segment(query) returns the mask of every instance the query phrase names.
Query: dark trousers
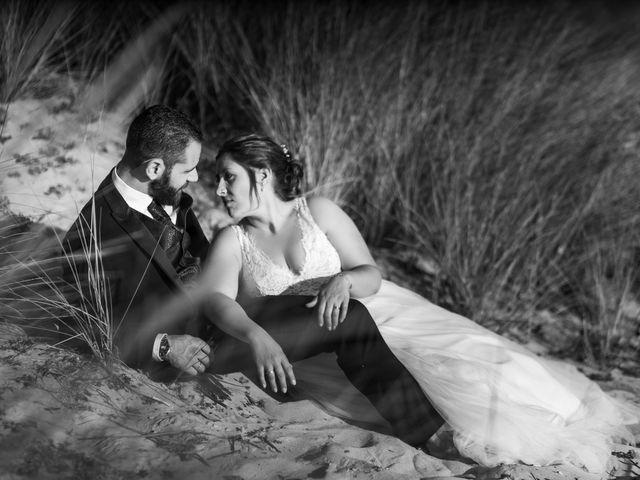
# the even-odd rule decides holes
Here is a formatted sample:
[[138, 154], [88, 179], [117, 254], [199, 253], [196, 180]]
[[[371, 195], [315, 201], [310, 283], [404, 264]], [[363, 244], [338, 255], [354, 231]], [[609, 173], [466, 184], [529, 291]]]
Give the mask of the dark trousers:
[[[366, 308], [359, 302], [351, 300], [346, 320], [333, 331], [318, 327], [305, 303], [310, 297], [289, 296], [265, 297], [247, 309], [249, 316], [266, 330], [281, 347], [291, 363], [325, 352], [336, 352], [337, 363], [354, 386], [365, 395], [381, 415], [391, 425], [394, 435], [411, 445], [421, 446], [437, 431], [444, 421], [433, 407], [415, 380], [390, 350]], [[225, 334], [217, 335], [215, 355], [209, 371], [217, 374], [256, 368], [249, 346]]]

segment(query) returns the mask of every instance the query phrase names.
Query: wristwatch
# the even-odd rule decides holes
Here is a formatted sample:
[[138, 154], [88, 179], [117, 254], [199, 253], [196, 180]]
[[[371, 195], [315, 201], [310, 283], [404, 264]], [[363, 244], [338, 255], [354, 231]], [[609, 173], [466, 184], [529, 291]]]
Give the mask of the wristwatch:
[[167, 358], [170, 351], [170, 347], [169, 343], [168, 336], [167, 334], [163, 334], [160, 341], [160, 347], [159, 345], [158, 355], [161, 361], [167, 361]]

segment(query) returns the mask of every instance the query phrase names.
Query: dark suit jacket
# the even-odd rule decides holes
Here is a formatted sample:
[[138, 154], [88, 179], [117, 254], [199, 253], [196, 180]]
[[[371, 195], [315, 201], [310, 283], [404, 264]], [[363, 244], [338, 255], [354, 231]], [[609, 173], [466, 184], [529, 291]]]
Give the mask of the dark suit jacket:
[[[86, 262], [88, 246], [98, 241], [104, 277], [107, 281], [111, 316], [115, 332], [114, 340], [120, 356], [127, 364], [135, 368], [158, 367], [152, 363], [151, 355], [156, 333], [200, 335], [202, 326], [194, 306], [186, 301], [180, 317], [173, 317], [170, 323], [158, 324], [159, 312], [168, 300], [184, 293], [182, 284], [173, 265], [156, 240], [142, 222], [138, 213], [129, 207], [114, 186], [111, 172], [98, 188], [93, 197], [85, 206], [65, 237], [63, 243], [66, 259], [73, 258], [76, 272], [64, 260], [63, 277], [75, 293], [74, 304], [80, 304], [80, 295], [84, 296], [85, 305], [96, 303], [91, 298], [91, 288], [90, 271], [97, 262]], [[192, 256], [204, 260], [209, 244], [194, 213], [188, 209], [185, 228], [191, 238], [189, 250]]]

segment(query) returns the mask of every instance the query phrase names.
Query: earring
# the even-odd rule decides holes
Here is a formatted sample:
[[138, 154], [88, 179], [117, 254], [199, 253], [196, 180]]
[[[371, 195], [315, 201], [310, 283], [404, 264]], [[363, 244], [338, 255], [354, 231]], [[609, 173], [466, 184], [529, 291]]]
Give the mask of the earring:
[[263, 192], [264, 190], [264, 182], [261, 182], [260, 185], [260, 191]]

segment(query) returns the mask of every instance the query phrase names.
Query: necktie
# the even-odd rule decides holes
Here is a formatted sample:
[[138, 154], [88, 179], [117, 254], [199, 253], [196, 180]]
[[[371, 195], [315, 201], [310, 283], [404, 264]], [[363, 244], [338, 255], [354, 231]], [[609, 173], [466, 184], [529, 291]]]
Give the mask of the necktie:
[[160, 246], [166, 251], [176, 246], [181, 240], [182, 235], [180, 229], [172, 222], [170, 217], [161, 205], [157, 201], [153, 200], [147, 209], [155, 220], [163, 224], [164, 228], [160, 240]]
[[149, 206], [148, 210], [154, 219], [163, 224], [164, 228], [160, 240], [160, 246], [168, 255], [174, 266], [179, 277], [183, 283], [192, 283], [200, 272], [200, 259], [192, 256], [188, 251], [182, 252], [182, 248], [176, 249], [182, 240], [183, 234], [182, 230], [173, 223], [167, 213], [161, 205], [154, 200]]

